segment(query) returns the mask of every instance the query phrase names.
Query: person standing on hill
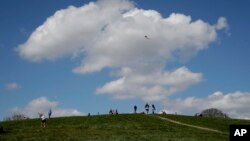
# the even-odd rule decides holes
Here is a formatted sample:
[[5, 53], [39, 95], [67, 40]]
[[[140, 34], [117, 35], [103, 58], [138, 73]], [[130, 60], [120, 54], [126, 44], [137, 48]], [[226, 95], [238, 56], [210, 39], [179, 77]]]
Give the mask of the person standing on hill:
[[52, 114], [52, 110], [50, 109], [48, 113], [49, 119], [50, 119]]
[[134, 108], [134, 112], [135, 114], [137, 110], [137, 106], [135, 104]]
[[145, 109], [148, 115], [149, 109], [149, 104], [147, 102], [145, 105]]
[[155, 108], [154, 104], [152, 104], [152, 114], [154, 114]]

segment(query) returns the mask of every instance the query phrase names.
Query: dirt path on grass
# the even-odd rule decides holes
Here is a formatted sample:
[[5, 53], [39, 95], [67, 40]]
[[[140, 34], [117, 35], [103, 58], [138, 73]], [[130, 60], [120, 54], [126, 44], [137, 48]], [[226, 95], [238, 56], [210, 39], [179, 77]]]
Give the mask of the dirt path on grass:
[[227, 134], [227, 133], [214, 129], [203, 127], [189, 124], [183, 123], [178, 121], [172, 120], [168, 118], [159, 116], [156, 116], [156, 117], [161, 119], [164, 120], [177, 124], [190, 127], [202, 130], [214, 132], [225, 134]]

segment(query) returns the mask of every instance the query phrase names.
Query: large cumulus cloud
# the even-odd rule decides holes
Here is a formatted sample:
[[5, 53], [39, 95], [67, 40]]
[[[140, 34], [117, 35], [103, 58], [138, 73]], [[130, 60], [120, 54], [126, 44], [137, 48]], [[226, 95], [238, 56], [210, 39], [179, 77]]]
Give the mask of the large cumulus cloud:
[[165, 70], [165, 65], [171, 60], [188, 60], [201, 50], [208, 48], [209, 44], [215, 41], [217, 37], [217, 31], [227, 27], [226, 17], [218, 18], [218, 23], [210, 24], [200, 19], [193, 21], [191, 16], [178, 13], [171, 13], [168, 17], [164, 17], [158, 12], [154, 10], [146, 10], [137, 8], [133, 2], [126, 0], [102, 0], [95, 2], [91, 2], [80, 7], [71, 6], [65, 9], [59, 10], [49, 18], [31, 34], [28, 40], [17, 48], [19, 53], [22, 57], [35, 62], [46, 60], [55, 60], [62, 57], [83, 56], [82, 60], [80, 65], [72, 69], [74, 73], [85, 74], [100, 71], [104, 68], [110, 68], [114, 71], [116, 80], [108, 82], [95, 90], [99, 94], [107, 93], [114, 98], [122, 99], [129, 98], [141, 98], [144, 100], [159, 100], [176, 92], [181, 91], [196, 83], [202, 82], [202, 74], [190, 71], [186, 66], [172, 70]]
[[163, 110], [165, 110], [169, 113], [176, 113], [174, 112], [185, 114], [193, 114], [196, 112], [200, 112], [205, 109], [212, 108], [216, 108], [221, 110], [229, 115], [230, 117], [235, 118], [239, 118], [250, 119], [249, 106], [248, 107], [250, 100], [250, 93], [248, 92], [244, 92], [238, 91], [230, 93], [225, 93], [218, 91], [210, 95], [205, 98], [193, 97], [189, 97], [184, 99], [168, 100], [167, 100], [163, 102], [166, 109]]

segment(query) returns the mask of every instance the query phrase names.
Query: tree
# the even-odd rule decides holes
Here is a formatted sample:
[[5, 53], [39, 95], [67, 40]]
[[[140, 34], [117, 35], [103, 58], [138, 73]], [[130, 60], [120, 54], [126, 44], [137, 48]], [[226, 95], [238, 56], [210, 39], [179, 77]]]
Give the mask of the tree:
[[26, 119], [25, 115], [21, 114], [15, 114], [12, 116], [12, 120], [22, 120]]
[[211, 108], [204, 110], [199, 114], [203, 117], [209, 117], [224, 118], [229, 118], [229, 116], [221, 111], [215, 108]]
[[16, 113], [14, 114], [10, 117], [8, 117], [4, 118], [4, 121], [19, 120], [23, 120], [28, 119], [30, 118], [28, 117], [23, 114], [18, 114]]

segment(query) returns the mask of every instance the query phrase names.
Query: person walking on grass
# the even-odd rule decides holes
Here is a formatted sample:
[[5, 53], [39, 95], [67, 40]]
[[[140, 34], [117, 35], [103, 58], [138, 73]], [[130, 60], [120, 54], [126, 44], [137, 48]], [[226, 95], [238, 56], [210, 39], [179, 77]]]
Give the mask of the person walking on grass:
[[46, 116], [45, 118], [44, 114], [40, 113], [38, 113], [40, 118], [41, 118], [41, 127], [44, 128], [46, 127]]

